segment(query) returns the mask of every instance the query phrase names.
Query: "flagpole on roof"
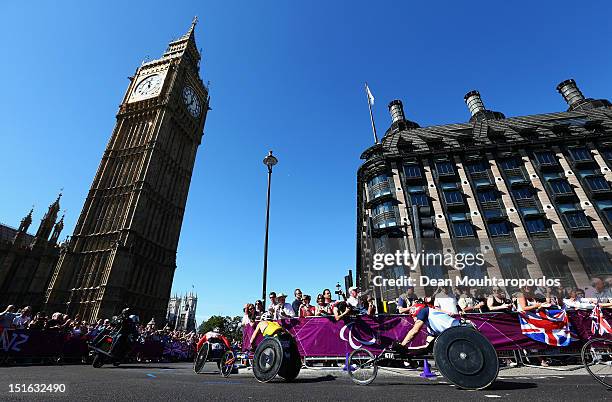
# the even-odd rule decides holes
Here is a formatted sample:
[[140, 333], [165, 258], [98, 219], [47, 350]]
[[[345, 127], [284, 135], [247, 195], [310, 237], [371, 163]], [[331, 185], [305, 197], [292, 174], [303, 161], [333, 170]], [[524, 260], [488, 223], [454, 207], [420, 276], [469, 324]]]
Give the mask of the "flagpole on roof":
[[371, 92], [366, 81], [365, 85], [365, 89], [368, 105], [371, 122], [372, 130], [376, 145], [377, 144], [379, 143], [375, 126], [375, 124], [372, 111], [372, 107], [374, 103], [374, 97]]

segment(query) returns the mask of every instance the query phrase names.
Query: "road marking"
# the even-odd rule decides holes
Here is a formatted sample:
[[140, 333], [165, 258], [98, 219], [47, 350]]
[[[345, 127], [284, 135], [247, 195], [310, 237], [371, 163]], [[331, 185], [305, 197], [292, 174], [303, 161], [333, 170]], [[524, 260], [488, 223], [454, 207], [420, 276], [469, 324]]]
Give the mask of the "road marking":
[[148, 373], [147, 376], [153, 378], [157, 378], [154, 374]]
[[501, 396], [492, 394], [488, 395], [485, 395], [485, 397], [492, 398], [501, 398]]

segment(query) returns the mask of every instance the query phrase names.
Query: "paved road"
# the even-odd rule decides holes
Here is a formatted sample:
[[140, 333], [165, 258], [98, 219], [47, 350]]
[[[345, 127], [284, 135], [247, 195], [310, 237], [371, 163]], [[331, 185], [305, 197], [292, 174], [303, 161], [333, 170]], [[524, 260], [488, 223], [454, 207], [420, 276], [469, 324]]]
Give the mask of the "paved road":
[[[381, 372], [374, 383], [366, 387], [354, 385], [347, 376], [339, 372], [309, 370], [301, 374], [295, 383], [258, 383], [250, 373], [241, 373], [224, 380], [218, 373], [215, 366], [207, 364], [206, 373], [197, 375], [192, 372], [190, 363], [125, 365], [117, 368], [104, 366], [100, 369], [80, 365], [19, 367], [0, 367], [0, 401], [13, 400], [40, 400], [121, 401], [144, 400], [148, 401], [201, 400], [212, 401], [221, 400], [254, 401], [348, 400], [387, 401], [412, 399], [435, 400], [477, 400], [500, 399], [523, 400], [561, 400], [590, 401], [612, 399], [612, 391], [608, 392], [589, 377], [579, 373], [546, 372], [536, 369], [515, 369], [500, 373], [499, 379], [491, 388], [484, 391], [465, 391], [456, 389], [439, 377], [434, 380], [420, 379], [415, 372], [399, 375]], [[65, 384], [66, 390], [64, 394], [17, 394], [9, 392], [9, 384], [35, 384], [56, 383]]]

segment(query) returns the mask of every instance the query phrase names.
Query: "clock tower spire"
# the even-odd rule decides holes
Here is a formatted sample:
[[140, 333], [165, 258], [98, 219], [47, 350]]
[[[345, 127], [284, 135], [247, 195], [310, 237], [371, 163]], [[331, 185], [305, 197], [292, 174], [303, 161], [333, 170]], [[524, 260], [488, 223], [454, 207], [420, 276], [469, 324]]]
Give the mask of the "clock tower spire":
[[200, 78], [199, 65], [201, 56], [196, 47], [195, 36], [196, 18], [187, 33], [170, 43], [161, 57], [144, 63], [138, 67], [128, 87], [116, 117], [117, 121], [93, 181], [66, 252], [61, 256], [52, 276], [46, 295], [47, 309], [81, 315], [86, 320], [113, 316], [126, 306], [134, 308], [143, 320], [154, 318], [158, 323], [164, 320], [176, 264], [176, 254], [188, 192], [197, 151], [201, 141], [209, 103], [208, 89]]

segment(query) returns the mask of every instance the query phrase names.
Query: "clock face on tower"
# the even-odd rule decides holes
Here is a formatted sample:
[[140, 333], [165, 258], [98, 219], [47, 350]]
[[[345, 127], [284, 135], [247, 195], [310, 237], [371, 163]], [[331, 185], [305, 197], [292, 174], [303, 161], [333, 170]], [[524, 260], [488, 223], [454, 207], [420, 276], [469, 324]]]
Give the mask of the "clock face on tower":
[[189, 86], [185, 86], [183, 90], [183, 100], [186, 106], [188, 111], [190, 112], [193, 117], [198, 117], [201, 112], [201, 107], [200, 102], [193, 88]]
[[134, 95], [143, 98], [152, 96], [157, 94], [161, 88], [162, 80], [161, 76], [158, 74], [154, 74], [143, 79], [137, 86], [134, 91]]

